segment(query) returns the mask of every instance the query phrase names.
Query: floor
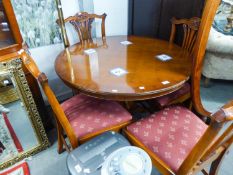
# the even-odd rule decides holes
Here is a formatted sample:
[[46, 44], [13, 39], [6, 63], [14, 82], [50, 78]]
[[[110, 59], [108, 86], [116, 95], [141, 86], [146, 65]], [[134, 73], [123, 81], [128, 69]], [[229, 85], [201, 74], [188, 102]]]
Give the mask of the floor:
[[[66, 167], [66, 161], [67, 153], [65, 152], [59, 155], [56, 150], [57, 146], [56, 141], [55, 142], [51, 141], [53, 142], [52, 146], [48, 149], [36, 155], [29, 159], [28, 158], [29, 167], [30, 165], [30, 170], [32, 175], [68, 175], [68, 171]], [[233, 82], [221, 81], [213, 81], [208, 88], [205, 88], [201, 86], [201, 94], [204, 106], [209, 110], [211, 111], [215, 111], [225, 103], [231, 99], [233, 99]], [[233, 145], [230, 152], [227, 156], [222, 166], [220, 173], [220, 175], [232, 175], [233, 157]], [[156, 175], [160, 173], [157, 172], [153, 170], [152, 175]], [[54, 131], [49, 134], [52, 136], [54, 135]], [[53, 138], [55, 137], [50, 137]]]

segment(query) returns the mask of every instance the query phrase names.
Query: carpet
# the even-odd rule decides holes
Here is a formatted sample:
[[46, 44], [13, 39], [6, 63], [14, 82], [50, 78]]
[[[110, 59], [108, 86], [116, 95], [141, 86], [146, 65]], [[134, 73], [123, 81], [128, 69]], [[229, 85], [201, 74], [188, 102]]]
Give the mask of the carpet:
[[16, 134], [13, 129], [13, 128], [10, 123], [8, 119], [6, 114], [4, 113], [3, 112], [1, 116], [0, 114], [0, 141], [4, 149], [1, 150], [0, 157], [0, 162], [5, 162], [5, 161], [10, 159], [15, 156], [19, 154], [18, 153], [23, 151], [22, 145], [20, 144], [19, 140], [16, 135]]
[[1, 172], [0, 171], [0, 175], [30, 175], [30, 173], [28, 165], [26, 162], [22, 162], [22, 163], [17, 164]]

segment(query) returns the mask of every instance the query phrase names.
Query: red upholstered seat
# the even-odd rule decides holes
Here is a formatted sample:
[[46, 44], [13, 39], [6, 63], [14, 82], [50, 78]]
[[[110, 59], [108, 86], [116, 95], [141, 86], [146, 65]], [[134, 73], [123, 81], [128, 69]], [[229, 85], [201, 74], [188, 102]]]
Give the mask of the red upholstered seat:
[[79, 94], [75, 96], [61, 104], [62, 107], [77, 137], [81, 137], [94, 132], [99, 131], [105, 128], [107, 128], [124, 123], [131, 120], [133, 118], [132, 117], [129, 112], [124, 109], [121, 105], [116, 102], [112, 101], [103, 100]]
[[185, 83], [183, 87], [182, 87], [178, 90], [174, 92], [164, 96], [159, 97], [155, 99], [154, 99], [156, 103], [160, 105], [162, 107], [167, 105], [176, 99], [188, 93], [189, 91], [190, 93], [190, 87], [189, 83]]
[[168, 107], [150, 116], [132, 124], [127, 127], [127, 130], [132, 134], [142, 143], [153, 152], [176, 172], [184, 160], [193, 148], [194, 146], [203, 134], [207, 128], [207, 125], [194, 114], [186, 108], [178, 106], [171, 106], [173, 107]]

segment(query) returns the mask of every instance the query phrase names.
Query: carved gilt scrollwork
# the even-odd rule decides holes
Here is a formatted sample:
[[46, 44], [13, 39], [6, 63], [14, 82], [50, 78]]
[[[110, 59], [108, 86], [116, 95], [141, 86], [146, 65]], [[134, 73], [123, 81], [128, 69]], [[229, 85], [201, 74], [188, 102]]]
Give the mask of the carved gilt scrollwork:
[[22, 69], [22, 63], [21, 59], [17, 58], [7, 62], [1, 63], [0, 64], [1, 71], [4, 70], [2, 69], [9, 71], [11, 75], [15, 82], [15, 87], [22, 101], [28, 115], [28, 117], [32, 124], [32, 127], [35, 133], [36, 137], [38, 141], [38, 145], [29, 150], [26, 151], [19, 154], [15, 157], [1, 164], [0, 165], [0, 170], [12, 165], [17, 162], [21, 160], [31, 156], [45, 149], [50, 145], [44, 128], [39, 114], [27, 81], [24, 73]]

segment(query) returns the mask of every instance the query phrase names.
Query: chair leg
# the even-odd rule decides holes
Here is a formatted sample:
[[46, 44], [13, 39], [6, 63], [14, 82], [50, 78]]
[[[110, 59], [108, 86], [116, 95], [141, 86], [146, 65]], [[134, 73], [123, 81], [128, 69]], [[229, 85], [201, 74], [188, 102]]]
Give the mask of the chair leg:
[[62, 137], [62, 141], [66, 151], [69, 152], [72, 150], [68, 145], [63, 135]]
[[130, 110], [134, 104], [134, 102], [132, 101], [125, 101], [125, 106], [127, 110]]
[[188, 109], [189, 107], [189, 110], [192, 110], [193, 106], [193, 104], [190, 98]]
[[79, 92], [79, 91], [75, 89], [72, 89], [72, 95], [74, 96], [80, 93]]
[[229, 150], [225, 150], [214, 162], [212, 162], [209, 173], [209, 175], [217, 175], [219, 171], [220, 167], [220, 166], [225, 155], [229, 153]]
[[64, 140], [63, 135], [62, 131], [63, 133], [62, 127], [58, 121], [56, 119], [57, 130], [58, 144], [58, 150], [57, 150], [60, 155], [63, 151], [64, 153], [63, 143], [63, 138]]
[[162, 109], [162, 107], [160, 105], [152, 103], [153, 104], [149, 104], [144, 101], [140, 102], [140, 103], [146, 111], [147, 111], [151, 114], [153, 114], [155, 111], [155, 109]]
[[201, 170], [202, 174], [207, 175], [209, 175], [205, 169]]
[[205, 77], [204, 82], [204, 87], [207, 88], [209, 87], [210, 83], [210, 78]]

